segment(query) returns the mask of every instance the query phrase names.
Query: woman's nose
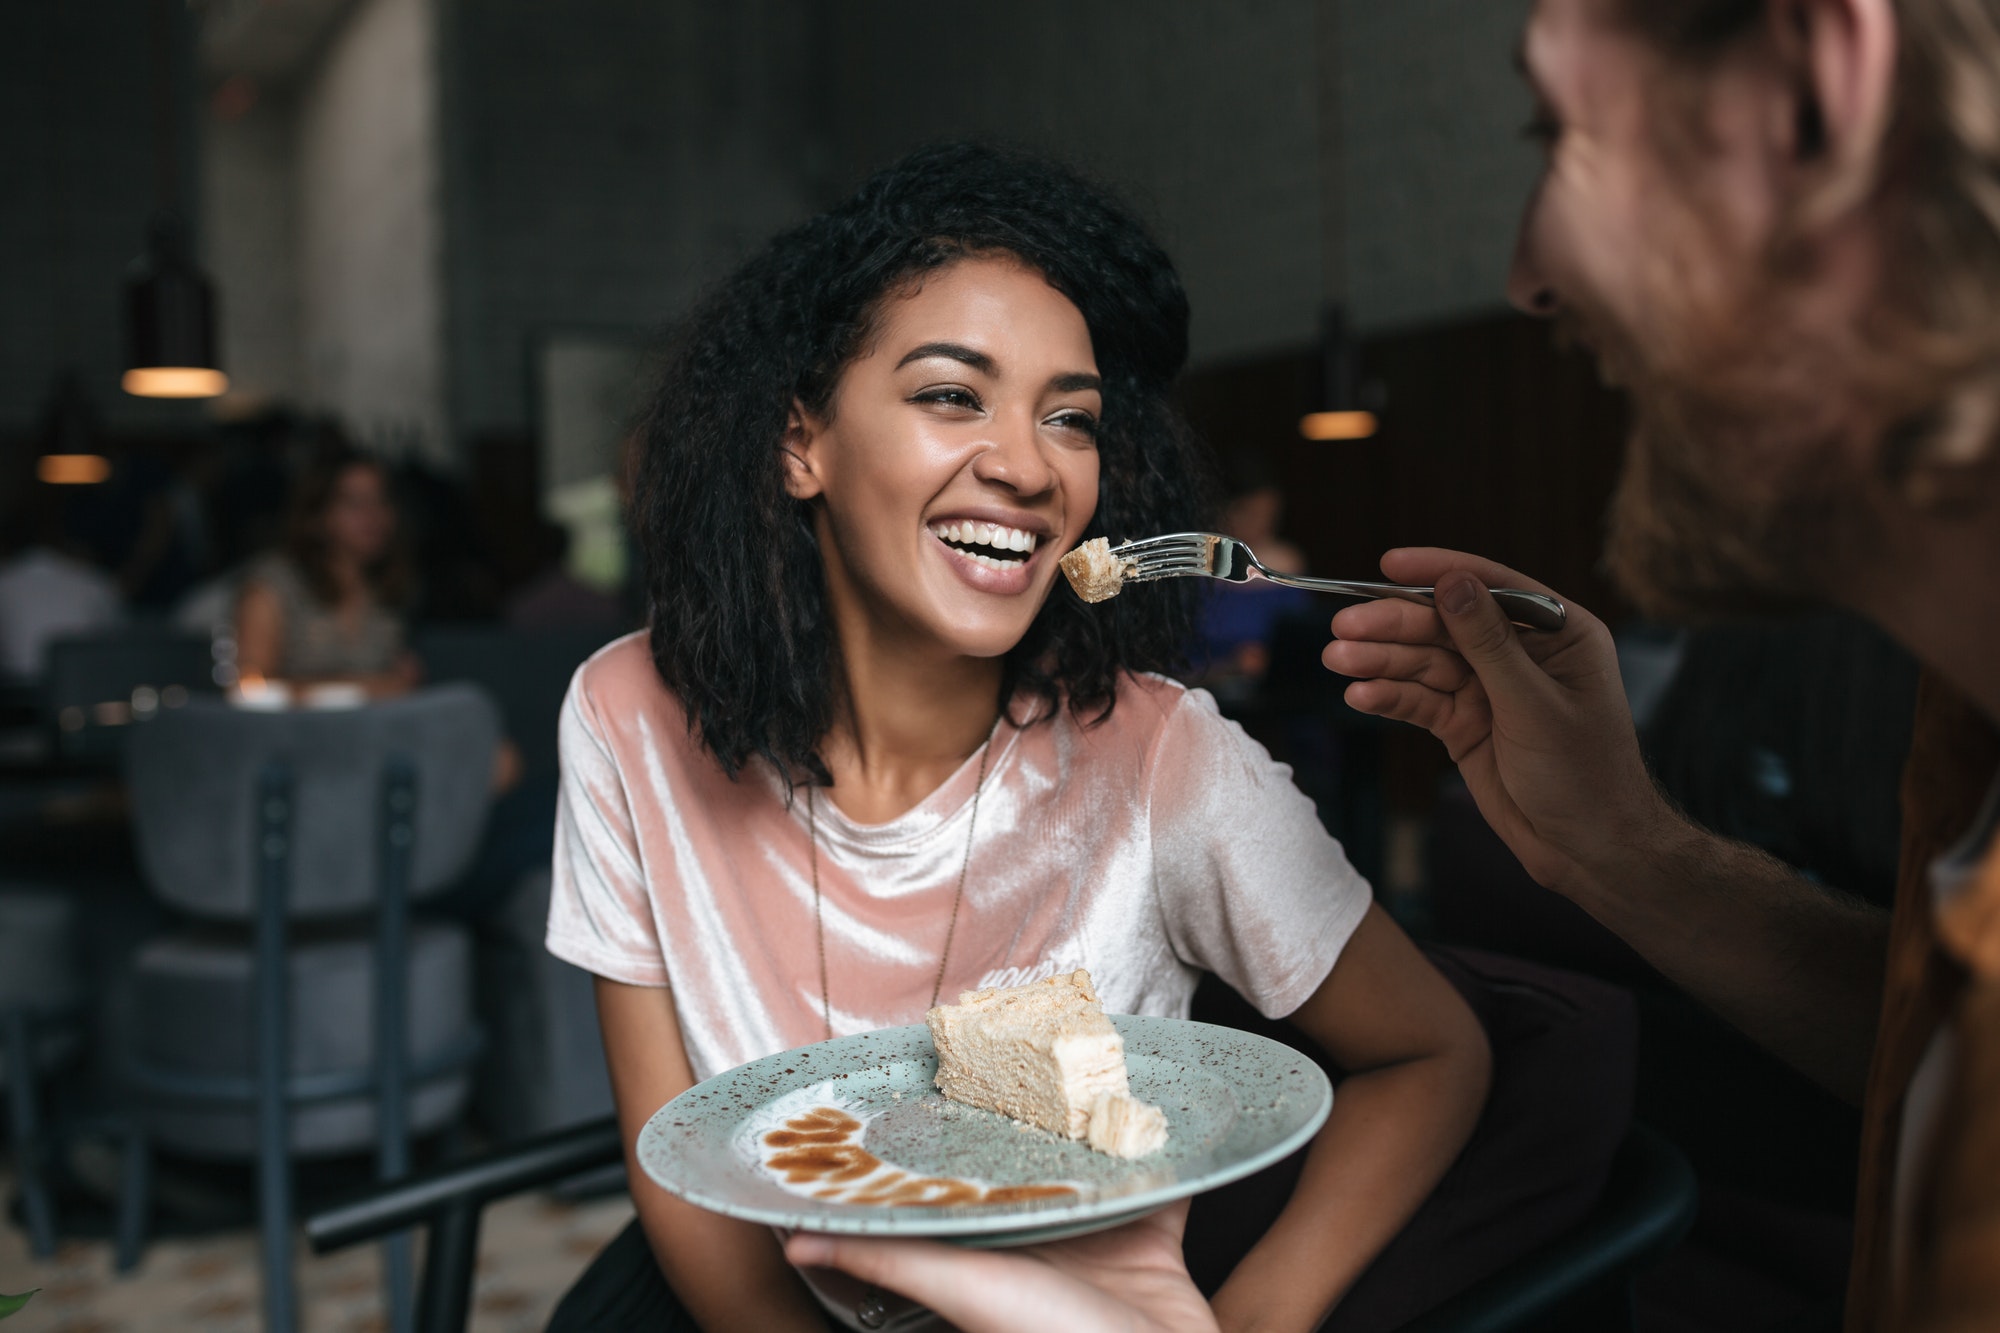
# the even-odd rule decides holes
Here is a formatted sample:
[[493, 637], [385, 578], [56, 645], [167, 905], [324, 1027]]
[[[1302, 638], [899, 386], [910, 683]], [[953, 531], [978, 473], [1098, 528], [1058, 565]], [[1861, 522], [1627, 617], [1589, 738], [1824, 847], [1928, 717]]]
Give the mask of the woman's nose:
[[1054, 471], [1044, 453], [1036, 422], [1004, 423], [997, 421], [987, 446], [973, 461], [974, 475], [981, 480], [1006, 486], [1018, 495], [1029, 496], [1044, 493], [1054, 484]]

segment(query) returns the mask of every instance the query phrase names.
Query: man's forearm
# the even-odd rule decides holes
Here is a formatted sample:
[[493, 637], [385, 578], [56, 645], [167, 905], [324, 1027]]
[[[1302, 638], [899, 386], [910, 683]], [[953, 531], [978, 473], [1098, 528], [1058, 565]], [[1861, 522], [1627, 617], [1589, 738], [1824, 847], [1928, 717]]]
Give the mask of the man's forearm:
[[1614, 859], [1591, 867], [1569, 895], [1669, 978], [1762, 1045], [1836, 1094], [1859, 1102], [1877, 1029], [1889, 927], [1886, 912], [1808, 880], [1756, 847], [1710, 834], [1675, 814], [1665, 814], [1657, 826], [1622, 846]]

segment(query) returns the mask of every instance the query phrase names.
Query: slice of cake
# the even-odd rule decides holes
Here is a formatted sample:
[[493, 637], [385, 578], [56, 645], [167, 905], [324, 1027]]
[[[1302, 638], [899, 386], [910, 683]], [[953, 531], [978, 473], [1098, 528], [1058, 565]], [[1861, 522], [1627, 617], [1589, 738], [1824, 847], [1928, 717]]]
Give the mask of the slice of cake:
[[1124, 564], [1111, 554], [1108, 539], [1101, 537], [1083, 543], [1062, 557], [1059, 564], [1071, 585], [1081, 599], [1090, 603], [1102, 602], [1116, 596], [1121, 589], [1124, 578]]
[[959, 1004], [936, 1006], [926, 1015], [940, 1063], [935, 1083], [945, 1096], [1075, 1140], [1115, 1157], [1136, 1158], [1157, 1150], [1168, 1138], [1164, 1113], [1130, 1096], [1122, 1039], [1105, 1015], [1085, 970], [1025, 985], [963, 993]]

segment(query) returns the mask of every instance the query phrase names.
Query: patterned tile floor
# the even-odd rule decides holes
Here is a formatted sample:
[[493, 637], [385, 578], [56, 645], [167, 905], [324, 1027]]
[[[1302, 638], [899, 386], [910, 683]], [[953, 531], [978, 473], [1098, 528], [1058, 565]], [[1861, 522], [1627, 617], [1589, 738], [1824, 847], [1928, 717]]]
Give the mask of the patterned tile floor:
[[[32, 1260], [22, 1231], [0, 1220], [0, 1293], [42, 1289], [26, 1309], [4, 1323], [5, 1333], [259, 1333], [260, 1295], [255, 1239], [248, 1232], [156, 1241], [135, 1273], [122, 1277], [113, 1273], [108, 1242], [68, 1241], [51, 1261]], [[483, 1215], [471, 1329], [476, 1333], [539, 1333], [556, 1301], [590, 1259], [631, 1218], [631, 1203], [621, 1196], [573, 1206], [535, 1195], [493, 1204]], [[372, 1333], [385, 1327], [381, 1307], [379, 1249], [366, 1247], [314, 1258], [301, 1247], [298, 1267], [303, 1313], [301, 1333]], [[0, 1170], [0, 1200], [12, 1194], [12, 1180]]]

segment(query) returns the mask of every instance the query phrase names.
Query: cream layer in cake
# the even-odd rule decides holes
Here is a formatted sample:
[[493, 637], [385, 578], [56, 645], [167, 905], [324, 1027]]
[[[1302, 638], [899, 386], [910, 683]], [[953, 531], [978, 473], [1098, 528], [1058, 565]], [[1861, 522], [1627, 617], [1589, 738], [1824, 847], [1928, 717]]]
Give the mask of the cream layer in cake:
[[1158, 1149], [1168, 1138], [1164, 1113], [1130, 1097], [1122, 1039], [1104, 1013], [1085, 970], [1021, 986], [963, 993], [959, 1004], [936, 1006], [926, 1015], [940, 1063], [935, 1082], [943, 1095], [1079, 1141], [1115, 1157], [1140, 1157]]
[[1110, 553], [1108, 539], [1100, 537], [1081, 544], [1061, 558], [1059, 565], [1081, 600], [1092, 603], [1102, 602], [1116, 596], [1121, 589], [1124, 577], [1124, 564]]

